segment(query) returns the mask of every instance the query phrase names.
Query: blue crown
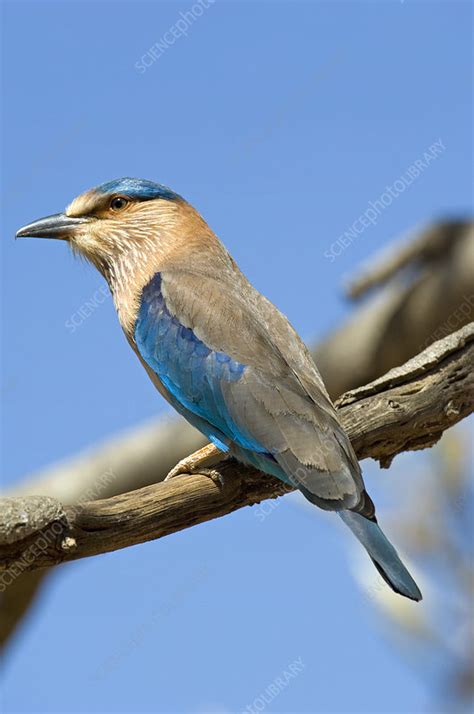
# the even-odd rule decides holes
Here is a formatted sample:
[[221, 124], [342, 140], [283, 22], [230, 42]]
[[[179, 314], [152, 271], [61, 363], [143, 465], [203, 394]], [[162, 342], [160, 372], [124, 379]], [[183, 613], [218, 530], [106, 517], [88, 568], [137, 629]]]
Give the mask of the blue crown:
[[117, 193], [139, 200], [150, 200], [160, 198], [171, 201], [178, 200], [183, 200], [182, 197], [167, 187], [149, 180], [125, 177], [109, 181], [98, 186], [92, 190], [102, 193], [113, 194]]

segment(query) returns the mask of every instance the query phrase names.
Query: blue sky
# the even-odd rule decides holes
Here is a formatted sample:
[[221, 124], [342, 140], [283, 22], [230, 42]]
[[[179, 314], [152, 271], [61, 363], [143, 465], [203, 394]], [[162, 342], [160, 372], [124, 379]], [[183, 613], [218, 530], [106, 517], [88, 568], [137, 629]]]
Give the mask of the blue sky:
[[[306, 340], [314, 340], [334, 328], [350, 310], [341, 297], [342, 278], [397, 235], [440, 215], [468, 215], [472, 209], [472, 139], [470, 2], [347, 2], [207, 2], [180, 36], [177, 23], [194, 5], [186, 2], [4, 2], [3, 319], [4, 354], [2, 375], [4, 485], [12, 486], [31, 472], [112, 435], [168, 411], [125, 342], [98, 273], [70, 256], [66, 246], [52, 241], [12, 241], [16, 228], [36, 218], [61, 210], [77, 193], [106, 180], [126, 175], [152, 179], [170, 185], [199, 209], [256, 286], [285, 312]], [[416, 671], [401, 660], [379, 630], [372, 603], [363, 596], [350, 574], [346, 535], [329, 515], [303, 508], [294, 496], [287, 498], [261, 523], [251, 508], [157, 542], [71, 565], [52, 576], [10, 651], [4, 674], [4, 709], [8, 712], [241, 712], [299, 657], [305, 665], [265, 710], [287, 712], [424, 712], [430, 695]], [[324, 254], [367, 208], [440, 138], [445, 149], [334, 261]], [[381, 505], [396, 507], [383, 490], [377, 467], [366, 464], [367, 481]], [[416, 457], [401, 457], [383, 481], [408, 489], [403, 464], [417, 465]], [[94, 298], [99, 305], [85, 321], [79, 317], [84, 304]]]

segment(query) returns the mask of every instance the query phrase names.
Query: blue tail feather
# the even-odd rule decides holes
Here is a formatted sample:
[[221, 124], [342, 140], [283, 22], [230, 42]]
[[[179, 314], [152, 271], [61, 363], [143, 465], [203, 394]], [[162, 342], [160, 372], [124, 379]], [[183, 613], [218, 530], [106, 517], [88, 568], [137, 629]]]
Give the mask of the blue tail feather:
[[413, 600], [418, 601], [422, 599], [422, 594], [412, 577], [400, 559], [395, 549], [386, 537], [377, 522], [368, 519], [356, 512], [345, 510], [337, 513], [367, 551], [380, 574], [395, 592]]

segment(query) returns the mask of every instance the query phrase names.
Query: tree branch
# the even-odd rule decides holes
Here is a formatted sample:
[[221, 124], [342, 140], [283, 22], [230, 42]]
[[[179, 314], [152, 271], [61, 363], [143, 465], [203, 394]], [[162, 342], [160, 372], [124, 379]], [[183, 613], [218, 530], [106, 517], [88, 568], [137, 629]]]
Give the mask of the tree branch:
[[[401, 258], [390, 257], [388, 269], [384, 257], [375, 259], [375, 265], [368, 268], [369, 278], [365, 288], [355, 290], [359, 295], [377, 287], [377, 293], [355, 311], [345, 323], [330, 334], [313, 349], [313, 356], [333, 399], [350, 389], [369, 383], [395, 366], [403, 363], [428, 345], [468, 323], [474, 319], [474, 296], [472, 282], [474, 266], [473, 221], [459, 219], [454, 221], [441, 221], [425, 230], [416, 232], [413, 239], [417, 249], [411, 251], [399, 243], [395, 245], [395, 254], [400, 250]], [[170, 420], [157, 420], [148, 425], [142, 425], [64, 461], [32, 474], [14, 489], [12, 496], [48, 495], [64, 503], [76, 503], [109, 497], [160, 481], [179, 460], [204, 445], [205, 438], [181, 418]], [[0, 579], [0, 645], [4, 645], [34, 600], [36, 591], [50, 570], [44, 569], [27, 571], [5, 590]], [[438, 244], [438, 249], [423, 248], [431, 240]], [[347, 359], [347, 344], [351, 344], [351, 360]]]
[[[0, 588], [5, 589], [22, 572], [119, 549], [164, 536], [292, 490], [277, 480], [227, 459], [217, 467], [223, 478], [223, 487], [204, 476], [191, 475], [101, 500], [68, 506], [51, 497], [37, 496], [3, 499], [0, 524], [0, 565], [4, 570], [0, 577]], [[474, 322], [436, 343], [415, 358], [370, 384], [347, 393], [337, 403], [339, 416], [350, 437], [359, 458], [373, 457], [386, 467], [396, 454], [408, 450], [424, 448], [435, 443], [444, 431], [474, 411]]]

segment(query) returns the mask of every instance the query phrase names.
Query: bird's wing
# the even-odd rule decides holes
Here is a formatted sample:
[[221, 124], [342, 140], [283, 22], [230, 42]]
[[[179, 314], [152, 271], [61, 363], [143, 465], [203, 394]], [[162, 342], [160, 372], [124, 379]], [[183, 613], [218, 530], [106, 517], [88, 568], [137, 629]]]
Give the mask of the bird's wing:
[[[252, 288], [239, 273], [232, 279], [222, 279], [170, 271], [156, 275], [144, 290], [135, 329], [135, 339], [140, 356], [157, 375], [174, 400], [185, 410], [212, 426], [217, 442], [222, 441], [248, 451], [267, 455], [280, 466], [287, 478], [317, 504], [330, 509], [353, 508], [359, 504], [364, 489], [358, 464], [346, 435], [340, 426], [318, 373], [300, 339], [284, 317]], [[209, 429], [205, 432], [212, 438], [213, 432]]]

